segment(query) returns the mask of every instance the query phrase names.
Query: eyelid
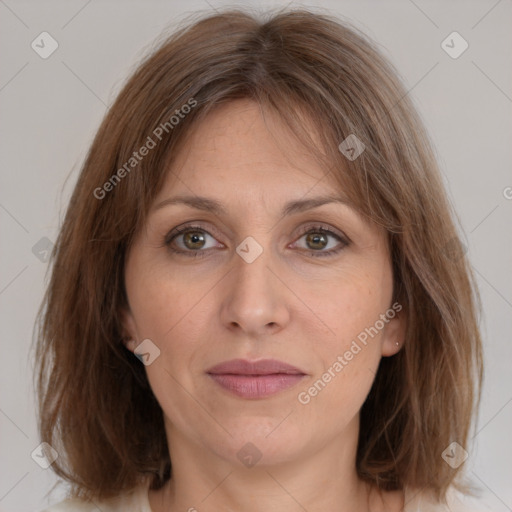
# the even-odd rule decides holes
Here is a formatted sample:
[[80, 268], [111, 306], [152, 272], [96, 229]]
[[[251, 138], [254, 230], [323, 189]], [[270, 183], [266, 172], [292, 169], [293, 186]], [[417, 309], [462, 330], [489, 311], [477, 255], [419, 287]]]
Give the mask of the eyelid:
[[176, 236], [181, 234], [187, 231], [197, 229], [203, 231], [216, 239], [222, 236], [215, 228], [209, 227], [208, 228], [200, 221], [190, 221], [181, 224], [172, 229], [169, 233], [166, 234], [164, 240], [165, 244], [169, 244]]
[[312, 222], [300, 227], [299, 233], [300, 237], [307, 233], [311, 231], [319, 230], [321, 232], [327, 232], [332, 235], [336, 237], [341, 241], [348, 245], [352, 241], [344, 233], [337, 229], [329, 225], [319, 222]]
[[[329, 225], [318, 222], [310, 222], [300, 226], [298, 236], [287, 247], [291, 245], [296, 244], [298, 240], [308, 233], [317, 231], [326, 233], [328, 235], [337, 238], [342, 247], [332, 248], [326, 251], [316, 251], [300, 248], [300, 251], [305, 252], [317, 256], [326, 256], [333, 255], [340, 251], [345, 247], [351, 244], [351, 240], [344, 233]], [[164, 245], [169, 247], [174, 239], [183, 233], [189, 231], [196, 229], [204, 232], [218, 241], [217, 237], [221, 236], [216, 229], [211, 227], [206, 228], [202, 221], [188, 221], [177, 226], [170, 231], [164, 238]], [[193, 251], [194, 250], [172, 249], [175, 253], [185, 253], [197, 255], [210, 252], [214, 247], [201, 250]], [[218, 242], [223, 246], [223, 242]], [[214, 234], [210, 233], [211, 230]]]

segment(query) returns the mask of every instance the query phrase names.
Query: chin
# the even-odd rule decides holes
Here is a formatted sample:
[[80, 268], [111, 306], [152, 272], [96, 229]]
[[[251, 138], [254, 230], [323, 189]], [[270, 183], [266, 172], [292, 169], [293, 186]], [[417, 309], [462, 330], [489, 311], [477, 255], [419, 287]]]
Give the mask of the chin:
[[295, 460], [306, 448], [305, 442], [308, 438], [303, 428], [295, 427], [291, 424], [284, 425], [289, 419], [279, 425], [283, 418], [266, 418], [245, 417], [225, 423], [226, 428], [232, 435], [225, 434], [220, 442], [212, 440], [211, 448], [218, 456], [233, 464], [243, 467], [251, 468], [255, 466], [262, 467], [269, 467], [289, 462]]

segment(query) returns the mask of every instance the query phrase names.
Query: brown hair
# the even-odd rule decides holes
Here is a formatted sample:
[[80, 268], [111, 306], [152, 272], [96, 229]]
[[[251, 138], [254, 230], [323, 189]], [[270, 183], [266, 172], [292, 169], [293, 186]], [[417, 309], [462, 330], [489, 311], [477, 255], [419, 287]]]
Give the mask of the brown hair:
[[[466, 447], [474, 413], [478, 410], [483, 371], [478, 317], [480, 301], [475, 281], [455, 228], [455, 216], [446, 195], [427, 135], [396, 72], [368, 39], [354, 28], [328, 15], [299, 10], [276, 12], [263, 21], [247, 11], [231, 10], [199, 18], [173, 33], [137, 67], [103, 120], [81, 170], [53, 253], [51, 279], [39, 314], [36, 357], [39, 428], [41, 439], [56, 448], [60, 456], [52, 465], [53, 471], [71, 483], [71, 496], [100, 499], [116, 495], [150, 478], [151, 488], [159, 488], [169, 479], [171, 468], [161, 409], [150, 388], [143, 365], [124, 347], [121, 313], [127, 304], [124, 282], [124, 263], [135, 233], [144, 225], [146, 214], [186, 134], [217, 105], [247, 97], [280, 114], [292, 131], [323, 161], [361, 213], [387, 229], [394, 274], [394, 300], [403, 305], [407, 323], [405, 347], [394, 357], [383, 358], [372, 388], [362, 408], [357, 459], [358, 476], [382, 489], [428, 488], [442, 501], [449, 485], [456, 484], [460, 468], [452, 469], [440, 455], [453, 440]], [[346, 158], [337, 146], [352, 133], [366, 146], [362, 154], [354, 160]], [[132, 154], [150, 141], [156, 145], [135, 163]], [[317, 127], [315, 144], [304, 125], [304, 114]]]

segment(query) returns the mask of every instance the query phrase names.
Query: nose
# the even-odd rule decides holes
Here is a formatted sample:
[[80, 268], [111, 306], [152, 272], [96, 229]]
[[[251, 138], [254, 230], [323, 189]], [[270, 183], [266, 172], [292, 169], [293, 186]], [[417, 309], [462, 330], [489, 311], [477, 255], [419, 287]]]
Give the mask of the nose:
[[235, 256], [234, 267], [227, 277], [224, 290], [224, 298], [221, 308], [221, 320], [223, 325], [230, 330], [245, 334], [252, 337], [277, 333], [288, 324], [290, 316], [288, 300], [292, 294], [285, 284], [284, 280], [273, 267], [269, 253], [266, 248], [260, 256], [250, 263], [247, 262], [237, 254]]

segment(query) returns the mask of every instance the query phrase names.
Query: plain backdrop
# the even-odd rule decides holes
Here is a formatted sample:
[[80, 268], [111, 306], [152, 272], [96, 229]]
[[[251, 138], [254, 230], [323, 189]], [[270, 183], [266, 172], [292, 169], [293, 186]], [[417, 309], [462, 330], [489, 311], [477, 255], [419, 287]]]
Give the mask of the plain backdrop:
[[[89, 146], [107, 108], [128, 75], [157, 38], [170, 31], [187, 15], [198, 10], [215, 10], [224, 6], [281, 7], [313, 7], [353, 22], [376, 42], [398, 69], [433, 139], [448, 191], [460, 217], [469, 257], [477, 276], [484, 307], [482, 323], [486, 363], [486, 374], [478, 430], [465, 465], [472, 481], [482, 489], [482, 499], [490, 511], [512, 511], [512, 446], [510, 439], [512, 416], [511, 338], [512, 284], [511, 262], [512, 234], [510, 223], [512, 205], [511, 144], [512, 139], [511, 0], [450, 1], [404, 0], [397, 1], [325, 0], [307, 3], [270, 1], [227, 4], [221, 0], [154, 1], [103, 1], [99, 0], [35, 1], [0, 0], [0, 36], [2, 57], [0, 71], [0, 140], [1, 162], [0, 208], [1, 249], [0, 282], [1, 331], [0, 414], [0, 511], [24, 512], [37, 510], [64, 497], [62, 486], [45, 496], [57, 480], [52, 472], [37, 465], [30, 455], [40, 443], [37, 436], [32, 383], [33, 361], [30, 351], [34, 319], [44, 291], [47, 250], [56, 237], [71, 191]], [[440, 44], [455, 30], [470, 46], [456, 59], [446, 53]], [[59, 45], [56, 51], [44, 60], [30, 45], [43, 32], [48, 32]]]

